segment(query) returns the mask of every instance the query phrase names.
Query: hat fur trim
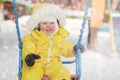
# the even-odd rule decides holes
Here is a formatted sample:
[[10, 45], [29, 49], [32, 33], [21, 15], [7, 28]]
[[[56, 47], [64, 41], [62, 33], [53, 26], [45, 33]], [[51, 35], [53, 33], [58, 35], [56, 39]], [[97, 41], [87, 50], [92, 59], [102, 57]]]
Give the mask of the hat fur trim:
[[47, 19], [48, 17], [52, 17], [50, 16], [57, 18], [55, 19], [59, 21], [59, 26], [65, 26], [66, 22], [66, 17], [63, 10], [59, 7], [56, 5], [51, 4], [44, 6], [36, 11], [36, 13], [35, 11], [27, 22], [26, 24], [26, 28], [31, 29], [29, 30], [33, 30], [43, 19]]

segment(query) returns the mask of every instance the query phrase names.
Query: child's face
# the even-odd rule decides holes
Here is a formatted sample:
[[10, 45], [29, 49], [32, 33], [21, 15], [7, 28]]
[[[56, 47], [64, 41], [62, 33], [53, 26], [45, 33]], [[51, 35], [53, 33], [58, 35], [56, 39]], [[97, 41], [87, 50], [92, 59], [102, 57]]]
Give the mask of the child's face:
[[42, 22], [39, 24], [40, 28], [41, 31], [45, 33], [45, 34], [49, 36], [53, 34], [55, 31], [55, 23], [53, 22], [49, 22], [45, 21], [47, 22]]

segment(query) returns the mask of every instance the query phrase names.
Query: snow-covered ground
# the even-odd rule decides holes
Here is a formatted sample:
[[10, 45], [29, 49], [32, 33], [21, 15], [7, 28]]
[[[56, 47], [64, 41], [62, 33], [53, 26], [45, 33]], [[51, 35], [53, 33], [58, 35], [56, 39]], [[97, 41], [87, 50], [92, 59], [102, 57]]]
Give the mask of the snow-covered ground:
[[[104, 32], [99, 32], [98, 35], [98, 42], [99, 52], [95, 52], [87, 50], [84, 54], [81, 55], [81, 63], [82, 79], [80, 80], [119, 80], [120, 78], [120, 59], [118, 58], [113, 58], [110, 56], [114, 53], [111, 52], [110, 45], [110, 37], [109, 33]], [[8, 21], [0, 23], [0, 53], [1, 51], [0, 58], [0, 80], [17, 80], [18, 61], [18, 51], [19, 53], [16, 31], [14, 22], [10, 21]], [[73, 42], [77, 42], [80, 31], [80, 27], [81, 27], [82, 20], [74, 19], [67, 19], [67, 25], [64, 27], [71, 33], [70, 36], [68, 38], [69, 41]], [[75, 64], [71, 64], [69, 65], [65, 65], [70, 71], [71, 74], [74, 74], [75, 72]], [[85, 33], [83, 39], [83, 44], [87, 45], [86, 43], [88, 30], [86, 25]], [[21, 36], [23, 37], [26, 34], [28, 33], [27, 29], [23, 27], [20, 28], [21, 32]], [[72, 60], [75, 58], [65, 59], [64, 57], [64, 60]], [[26, 17], [24, 17], [22, 21], [24, 22], [24, 21]], [[22, 27], [22, 23], [21, 21], [21, 25]], [[23, 24], [24, 26], [24, 23]]]

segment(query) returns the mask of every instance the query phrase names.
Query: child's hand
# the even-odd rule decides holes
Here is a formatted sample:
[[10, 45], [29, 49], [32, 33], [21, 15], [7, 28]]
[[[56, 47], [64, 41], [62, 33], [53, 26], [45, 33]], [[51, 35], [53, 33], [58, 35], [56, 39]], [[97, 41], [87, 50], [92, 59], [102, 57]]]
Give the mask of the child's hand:
[[[86, 49], [82, 44], [80, 48], [79, 46], [79, 48], [81, 52], [82, 53], [86, 51]], [[76, 53], [77, 53], [77, 49], [76, 44], [73, 48]]]
[[33, 53], [29, 54], [28, 54], [25, 59], [25, 61], [27, 65], [27, 66], [32, 67], [34, 65], [35, 61], [35, 59], [39, 59], [42, 58], [38, 55]]

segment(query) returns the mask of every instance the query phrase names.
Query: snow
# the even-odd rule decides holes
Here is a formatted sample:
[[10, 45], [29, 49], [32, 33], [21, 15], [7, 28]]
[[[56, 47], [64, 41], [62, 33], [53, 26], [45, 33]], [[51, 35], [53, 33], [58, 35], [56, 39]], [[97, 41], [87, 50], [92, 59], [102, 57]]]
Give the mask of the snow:
[[[110, 34], [106, 32], [99, 32], [98, 35], [98, 44], [99, 52], [95, 52], [88, 50], [84, 53], [81, 56], [81, 69], [82, 75], [81, 80], [119, 80], [120, 78], [120, 59], [118, 58], [114, 58], [110, 56], [114, 53], [112, 53], [110, 45]], [[15, 27], [15, 23], [12, 21], [6, 21], [4, 22], [0, 22], [0, 53], [1, 51], [0, 58], [0, 80], [17, 80], [18, 64], [18, 55], [19, 51], [18, 46], [17, 36]], [[73, 42], [77, 42], [78, 37], [80, 32], [80, 28], [81, 26], [82, 20], [78, 19], [67, 19], [67, 25], [64, 27], [71, 33], [70, 36], [68, 38], [69, 41]], [[63, 65], [67, 67], [71, 74], [74, 74], [75, 72], [75, 63], [73, 64], [67, 65]], [[29, 32], [27, 29], [20, 25], [21, 36], [23, 37], [23, 36]], [[83, 39], [83, 44], [88, 45], [86, 44], [88, 29], [87, 24], [86, 26], [85, 31]], [[65, 60], [74, 60], [74, 57], [69, 59], [63, 58]], [[24, 26], [24, 21], [26, 17], [24, 17], [23, 20], [23, 24]], [[21, 23], [22, 25], [22, 22]]]
[[83, 53], [82, 60], [82, 79], [85, 80], [119, 80], [120, 76], [119, 78], [120, 72], [118, 71], [120, 67], [120, 59], [115, 58], [111, 58], [107, 57], [104, 56], [99, 53], [95, 53], [90, 51], [88, 53], [87, 51], [84, 55]]

